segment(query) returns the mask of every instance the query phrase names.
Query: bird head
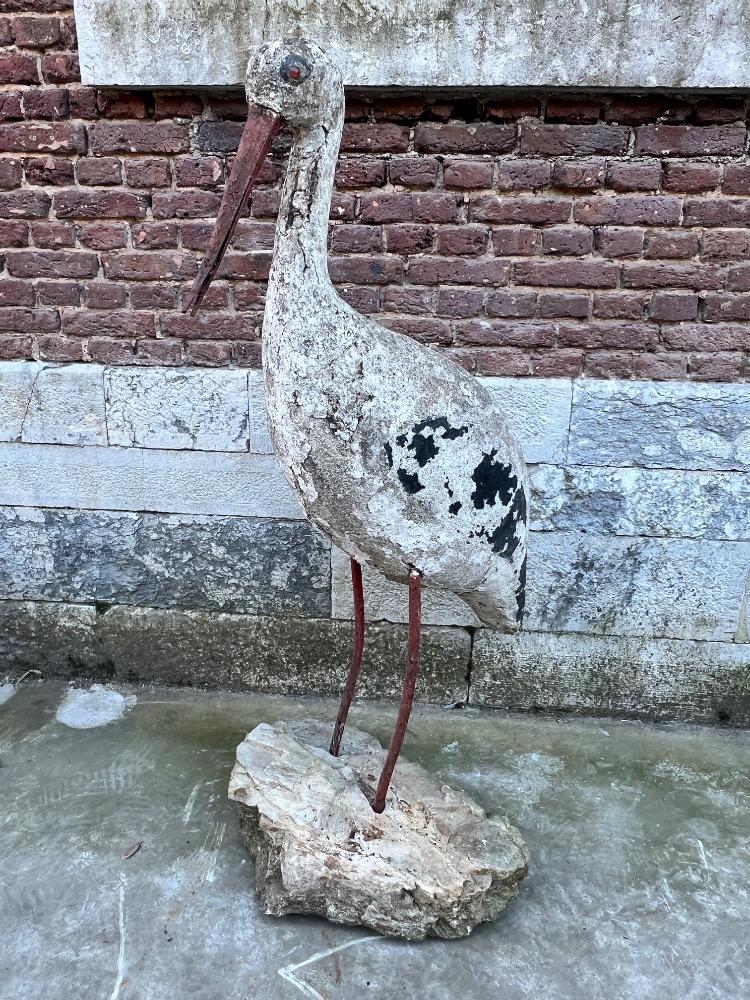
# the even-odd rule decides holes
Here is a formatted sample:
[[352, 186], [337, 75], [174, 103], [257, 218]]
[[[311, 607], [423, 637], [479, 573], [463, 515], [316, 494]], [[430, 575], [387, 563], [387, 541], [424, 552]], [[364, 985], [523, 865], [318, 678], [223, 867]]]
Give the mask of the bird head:
[[246, 207], [253, 184], [276, 134], [285, 123], [294, 129], [331, 128], [343, 103], [343, 84], [339, 68], [318, 44], [299, 38], [292, 38], [264, 45], [249, 58], [246, 80], [246, 94], [249, 107], [247, 119], [204, 259], [183, 305], [183, 311], [194, 315], [219, 265], [236, 226]]

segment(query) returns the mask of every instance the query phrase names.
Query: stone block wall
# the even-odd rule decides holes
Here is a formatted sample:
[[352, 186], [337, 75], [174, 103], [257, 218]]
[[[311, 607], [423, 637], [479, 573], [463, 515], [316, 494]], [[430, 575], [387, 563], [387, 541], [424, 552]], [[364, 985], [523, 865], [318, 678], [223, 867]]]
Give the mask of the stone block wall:
[[[344, 297], [388, 326], [448, 352], [472, 371], [491, 376], [577, 376], [739, 382], [750, 373], [750, 182], [747, 94], [487, 91], [349, 95], [348, 116], [331, 217], [331, 273]], [[184, 317], [178, 309], [208, 237], [246, 112], [242, 92], [109, 90], [80, 85], [75, 20], [70, 0], [5, 0], [0, 15], [0, 358], [133, 365], [258, 366], [262, 308], [288, 135], [280, 137], [200, 317]]]
[[[34, 666], [59, 675], [203, 684], [291, 693], [335, 693], [346, 671], [351, 631], [348, 561], [305, 521], [270, 451], [259, 371], [7, 362], [0, 364], [0, 671]], [[424, 669], [419, 688], [422, 699], [515, 707], [750, 723], [750, 387], [746, 385], [553, 378], [489, 378], [487, 384], [503, 403], [530, 466], [533, 494], [525, 630], [515, 639], [481, 628], [463, 602], [426, 593]], [[406, 592], [368, 571], [364, 576], [369, 633], [361, 693], [394, 697], [399, 691], [405, 653]]]

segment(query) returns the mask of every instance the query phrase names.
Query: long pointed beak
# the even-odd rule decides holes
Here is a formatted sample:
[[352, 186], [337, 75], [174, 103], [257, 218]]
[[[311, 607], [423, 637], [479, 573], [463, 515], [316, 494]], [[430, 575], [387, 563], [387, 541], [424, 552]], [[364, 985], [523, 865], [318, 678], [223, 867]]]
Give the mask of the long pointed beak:
[[195, 315], [226, 250], [238, 222], [246, 207], [254, 181], [264, 161], [273, 140], [283, 124], [283, 119], [276, 113], [260, 106], [251, 106], [231, 172], [205, 256], [191, 288], [183, 303], [182, 311]]

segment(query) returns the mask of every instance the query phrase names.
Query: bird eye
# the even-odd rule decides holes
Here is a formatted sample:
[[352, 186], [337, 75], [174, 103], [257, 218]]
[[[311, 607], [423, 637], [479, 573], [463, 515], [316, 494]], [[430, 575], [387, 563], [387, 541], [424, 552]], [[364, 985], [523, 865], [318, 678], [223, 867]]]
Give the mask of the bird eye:
[[303, 57], [297, 54], [287, 55], [282, 62], [280, 68], [280, 76], [282, 80], [294, 86], [298, 85], [308, 78], [311, 71], [311, 66]]

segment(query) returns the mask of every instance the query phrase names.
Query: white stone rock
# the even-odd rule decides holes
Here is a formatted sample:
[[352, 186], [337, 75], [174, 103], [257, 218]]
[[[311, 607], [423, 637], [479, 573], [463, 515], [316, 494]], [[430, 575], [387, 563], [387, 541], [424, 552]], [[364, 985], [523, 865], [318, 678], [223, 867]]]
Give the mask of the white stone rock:
[[38, 373], [40, 366], [32, 362], [0, 362], [0, 441], [20, 441], [25, 417], [29, 406], [34, 380]]
[[136, 704], [137, 697], [131, 694], [125, 696], [114, 690], [98, 685], [94, 685], [87, 690], [74, 689], [69, 692], [57, 709], [56, 720], [70, 728], [79, 729], [97, 728], [117, 720], [131, 707]]
[[516, 437], [527, 464], [564, 462], [567, 450], [572, 394], [572, 383], [571, 379], [547, 378], [493, 378], [481, 379], [504, 410], [509, 427]]
[[24, 442], [69, 445], [107, 445], [107, 440], [104, 401], [103, 370], [100, 366], [85, 364], [75, 364], [62, 366], [39, 365], [21, 437]]
[[182, 449], [212, 451], [247, 451], [249, 442], [248, 386], [246, 373], [241, 370], [216, 371], [200, 369], [177, 369], [163, 368], [133, 369], [124, 367], [106, 370], [104, 375], [108, 436], [110, 445], [159, 449]]
[[430, 936], [449, 938], [465, 936], [481, 921], [495, 919], [517, 895], [519, 882], [527, 873], [529, 856], [518, 831], [500, 817], [488, 817], [481, 807], [461, 791], [439, 782], [420, 767], [401, 759], [396, 769], [383, 814], [374, 814], [369, 803], [385, 754], [375, 738], [348, 728], [341, 757], [333, 759], [326, 750], [331, 726], [309, 721], [258, 725], [239, 746], [228, 795], [239, 804], [243, 838], [256, 863], [256, 888], [266, 914], [278, 916], [299, 913], [319, 914], [338, 924], [360, 924], [390, 936], [415, 940]]

